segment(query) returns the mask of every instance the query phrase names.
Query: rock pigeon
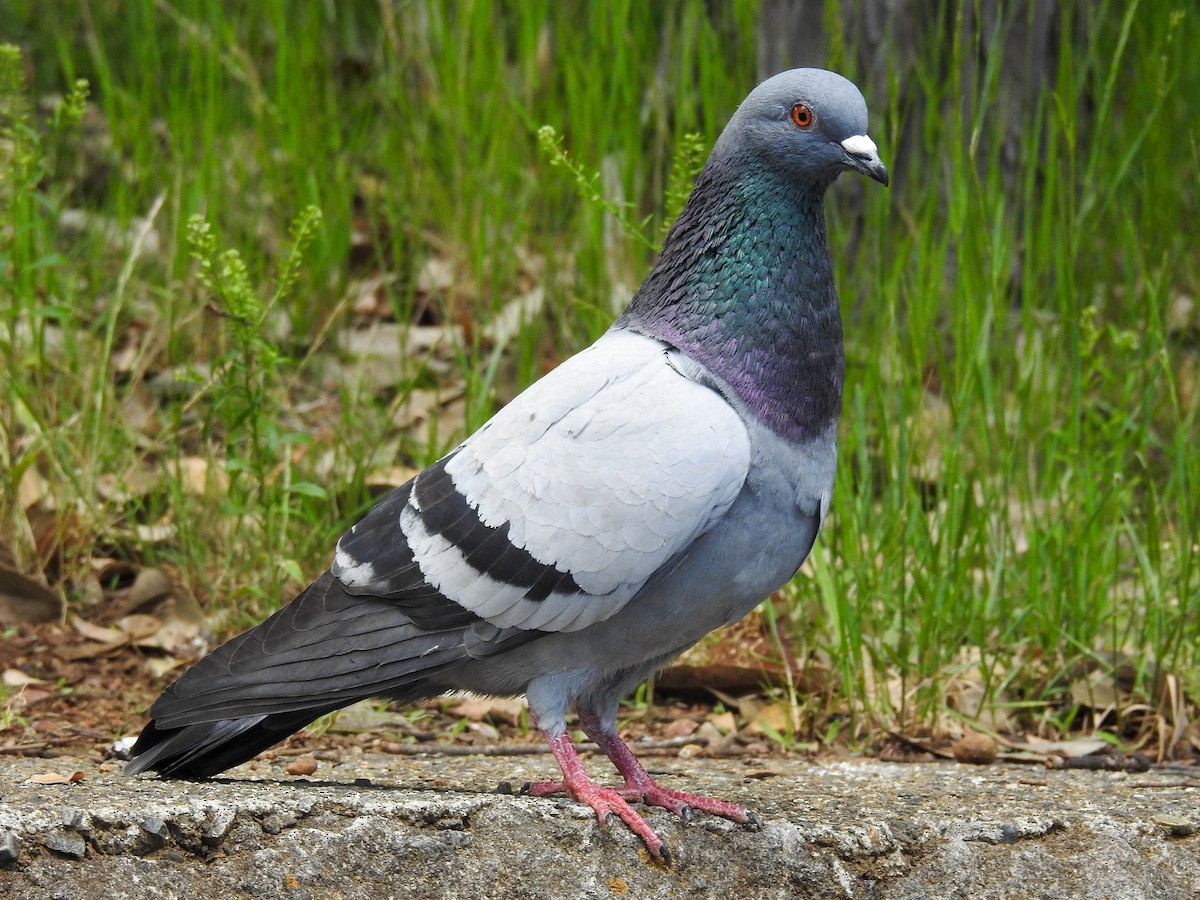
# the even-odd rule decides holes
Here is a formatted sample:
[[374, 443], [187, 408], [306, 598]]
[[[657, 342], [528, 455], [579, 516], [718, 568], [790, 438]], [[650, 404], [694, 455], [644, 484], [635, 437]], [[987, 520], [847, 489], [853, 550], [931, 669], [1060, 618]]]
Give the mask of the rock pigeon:
[[[158, 698], [125, 771], [204, 779], [242, 762], [320, 716], [366, 697], [382, 697], [405, 703], [451, 691], [526, 696], [532, 721], [548, 742], [563, 778], [526, 786], [534, 797], [564, 792], [593, 809], [603, 824], [618, 816], [658, 858], [669, 860], [669, 850], [629, 801], [667, 808], [688, 821], [694, 809], [749, 824], [758, 818], [739, 805], [660, 787], [619, 737], [615, 725], [619, 701], [648, 676], [713, 630], [737, 621], [795, 574], [813, 546], [831, 500], [843, 382], [842, 327], [824, 225], [823, 194], [842, 171], [856, 171], [886, 185], [889, 176], [867, 131], [867, 105], [851, 81], [822, 69], [796, 69], [771, 77], [752, 91], [725, 127], [647, 278], [603, 337], [532, 385], [459, 446], [379, 502], [337, 542], [330, 569], [273, 616], [201, 659]], [[569, 711], [625, 779], [620, 788], [600, 787], [586, 772], [564, 724]]]

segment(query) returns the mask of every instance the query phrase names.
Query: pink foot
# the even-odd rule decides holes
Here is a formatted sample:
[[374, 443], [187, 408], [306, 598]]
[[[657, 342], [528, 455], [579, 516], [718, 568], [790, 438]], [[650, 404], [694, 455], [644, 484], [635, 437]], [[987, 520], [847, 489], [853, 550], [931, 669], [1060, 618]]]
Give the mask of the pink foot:
[[657, 784], [614, 730], [605, 727], [593, 712], [584, 710], [580, 712], [581, 725], [585, 731], [612, 762], [625, 779], [623, 787], [617, 790], [627, 799], [644, 801], [648, 805], [664, 808], [678, 815], [686, 823], [690, 822], [692, 811], [697, 810], [726, 818], [741, 824], [762, 825], [757, 815], [740, 806], [724, 801], [690, 794], [661, 787]]
[[649, 805], [666, 809], [678, 815], [686, 825], [691, 821], [692, 812], [696, 810], [729, 819], [740, 824], [752, 824], [757, 826], [762, 823], [756, 814], [738, 805], [717, 799], [690, 794], [661, 787], [651, 779], [643, 783], [635, 783], [628, 779], [623, 787], [617, 790], [626, 800], [640, 800]]
[[540, 797], [562, 792], [592, 808], [601, 824], [607, 827], [614, 816], [622, 821], [631, 831], [642, 839], [651, 855], [670, 865], [671, 855], [667, 846], [648, 824], [629, 804], [623, 795], [623, 791], [599, 786], [588, 776], [569, 737], [564, 733], [557, 734], [545, 733], [546, 738], [564, 774], [562, 782], [534, 782], [524, 788], [524, 793]]

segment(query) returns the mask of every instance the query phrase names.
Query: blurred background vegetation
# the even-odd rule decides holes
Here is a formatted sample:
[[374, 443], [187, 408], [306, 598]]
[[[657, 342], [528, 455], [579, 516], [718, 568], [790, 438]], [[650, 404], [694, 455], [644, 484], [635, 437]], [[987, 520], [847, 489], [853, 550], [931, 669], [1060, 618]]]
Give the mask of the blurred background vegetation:
[[[1171, 755], [1200, 745], [1195, 701], [1200, 695], [1200, 457], [1197, 453], [1200, 245], [1200, 15], [1188, 4], [935, 2], [496, 2], [220, 3], [195, 0], [8, 0], [0, 5], [0, 41], [9, 43], [0, 95], [0, 553], [10, 585], [37, 582], [72, 613], [100, 620], [129, 572], [155, 565], [224, 632], [262, 615], [327, 565], [332, 541], [388, 486], [435, 459], [524, 386], [599, 335], [638, 283], [707, 146], [758, 79], [795, 64], [833, 67], [860, 83], [871, 110], [871, 132], [894, 173], [890, 191], [846, 180], [831, 191], [828, 216], [848, 339], [847, 391], [834, 510], [812, 561], [766, 611], [772, 654], [790, 659], [781, 741], [867, 742], [890, 729], [952, 732], [962, 721], [1001, 733], [1101, 732], [1107, 740]], [[558, 139], [539, 149], [538, 129], [548, 124]], [[24, 598], [51, 619], [64, 610]]]

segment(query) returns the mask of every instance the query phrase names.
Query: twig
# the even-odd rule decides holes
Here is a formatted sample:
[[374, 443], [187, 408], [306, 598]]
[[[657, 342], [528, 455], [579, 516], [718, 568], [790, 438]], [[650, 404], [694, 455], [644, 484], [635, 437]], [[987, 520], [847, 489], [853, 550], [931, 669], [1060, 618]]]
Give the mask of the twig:
[[48, 739], [43, 741], [0, 745], [0, 755], [15, 754], [27, 754], [33, 752], [38, 752], [50, 749], [54, 747], [69, 743], [69, 739]]
[[[549, 746], [545, 743], [480, 745], [476, 746], [445, 744], [429, 742], [414, 744], [390, 743], [387, 750], [378, 751], [388, 755], [446, 757], [484, 756], [493, 757], [536, 755], [549, 753]], [[709, 739], [699, 736], [662, 739], [636, 743], [631, 747], [640, 755], [675, 755], [670, 751], [677, 751], [688, 744], [708, 745]], [[292, 747], [275, 750], [275, 756], [300, 756], [322, 752], [313, 748], [299, 748]], [[599, 753], [599, 747], [594, 743], [582, 742], [575, 745], [580, 753]]]
[[895, 731], [888, 731], [889, 736], [902, 743], [916, 749], [942, 759], [954, 759], [953, 754], [927, 746], [919, 741]]
[[[500, 757], [509, 756], [538, 755], [548, 753], [550, 747], [545, 743], [487, 745], [482, 746], [402, 744], [391, 747], [386, 752], [398, 755], [463, 756], [479, 755]], [[679, 737], [637, 743], [632, 748], [640, 755], [653, 755], [657, 752], [676, 751], [689, 744], [707, 745], [709, 739], [701, 737]], [[582, 742], [575, 745], [580, 753], [599, 753], [599, 746], [590, 742]]]
[[1062, 758], [1052, 755], [1046, 758], [1046, 767], [1052, 769], [1078, 769], [1092, 771], [1121, 771], [1141, 773], [1152, 769], [1152, 763], [1147, 757], [1140, 753], [1111, 755], [1096, 755]]

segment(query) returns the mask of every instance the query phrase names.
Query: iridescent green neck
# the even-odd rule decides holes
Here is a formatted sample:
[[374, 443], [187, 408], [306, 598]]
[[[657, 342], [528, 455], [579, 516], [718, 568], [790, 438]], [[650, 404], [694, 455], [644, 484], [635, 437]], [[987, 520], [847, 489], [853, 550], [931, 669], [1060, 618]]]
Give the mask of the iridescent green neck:
[[615, 325], [657, 337], [680, 349], [725, 380], [754, 413], [777, 434], [799, 440], [817, 437], [834, 424], [841, 408], [844, 365], [841, 321], [829, 257], [823, 211], [824, 184], [802, 189], [754, 166], [710, 160], [685, 208], [668, 235], [662, 254]]

